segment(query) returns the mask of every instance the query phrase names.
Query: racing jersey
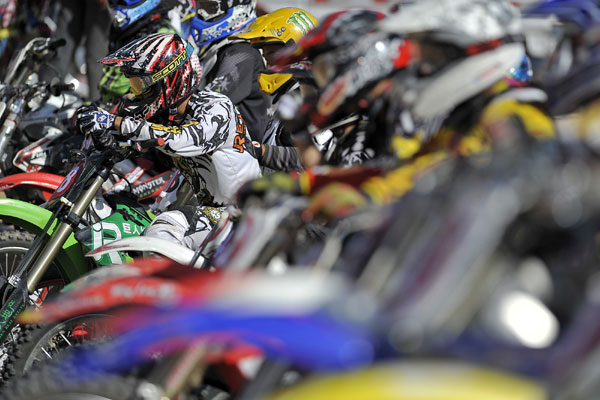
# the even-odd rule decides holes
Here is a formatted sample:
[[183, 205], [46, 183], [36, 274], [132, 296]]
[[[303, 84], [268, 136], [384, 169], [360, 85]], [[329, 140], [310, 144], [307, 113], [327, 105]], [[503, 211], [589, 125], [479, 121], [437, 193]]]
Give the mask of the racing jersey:
[[237, 191], [245, 182], [261, 176], [257, 159], [244, 120], [227, 96], [208, 90], [202, 90], [194, 93], [189, 100], [184, 119], [179, 125], [163, 125], [128, 117], [124, 118], [121, 123], [121, 132], [136, 141], [142, 141], [163, 138], [165, 143], [160, 149], [172, 157], [176, 166], [191, 184], [203, 205], [220, 205], [231, 204]]
[[263, 144], [263, 137], [267, 124], [268, 119], [267, 110], [270, 104], [267, 94], [262, 91], [258, 83], [258, 74], [265, 69], [261, 54], [249, 42], [243, 41], [230, 43], [219, 49], [216, 64], [209, 72], [206, 78], [207, 88], [218, 92], [227, 95], [240, 111], [245, 121], [252, 139]]

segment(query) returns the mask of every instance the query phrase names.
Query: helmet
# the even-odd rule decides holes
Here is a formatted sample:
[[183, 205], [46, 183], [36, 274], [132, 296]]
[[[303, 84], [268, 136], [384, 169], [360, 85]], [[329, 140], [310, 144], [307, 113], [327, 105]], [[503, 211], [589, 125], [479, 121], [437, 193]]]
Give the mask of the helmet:
[[132, 92], [135, 96], [129, 107], [130, 112], [134, 115], [147, 119], [151, 117], [161, 110], [174, 109], [188, 96], [199, 81], [201, 73], [201, 68], [198, 58], [192, 55], [194, 50], [193, 46], [183, 40], [177, 34], [156, 33], [136, 40], [99, 61], [106, 65], [120, 67], [125, 76], [129, 78]]
[[355, 42], [367, 33], [375, 29], [375, 23], [385, 17], [384, 13], [369, 10], [357, 9], [352, 9], [338, 12], [328, 15], [316, 29], [314, 29], [294, 45], [284, 50], [281, 54], [279, 58], [278, 64], [290, 64], [296, 62], [305, 58], [312, 59], [319, 54], [332, 50], [341, 46], [349, 45]]
[[585, 58], [590, 55], [589, 49], [597, 44], [598, 40], [597, 30], [600, 25], [600, 6], [595, 0], [552, 0], [542, 2], [524, 11], [527, 40], [530, 52], [534, 56], [533, 60], [536, 73], [536, 79], [542, 83], [550, 80], [554, 81], [564, 78], [576, 64], [585, 63]]
[[586, 30], [593, 26], [600, 24], [600, 8], [595, 0], [549, 0], [540, 2], [532, 7], [525, 10], [522, 14], [526, 17], [544, 17], [553, 16], [564, 22], [568, 22], [574, 25], [580, 30]]
[[311, 30], [315, 28], [318, 24], [316, 20], [311, 14], [304, 10], [299, 8], [282, 8], [258, 18], [250, 25], [244, 33], [235, 35], [239, 38], [250, 39], [253, 44], [286, 44], [290, 42], [296, 43]]
[[386, 79], [400, 70], [406, 69], [411, 63], [413, 56], [412, 43], [394, 34], [375, 32], [376, 22], [384, 18], [383, 14], [368, 10], [351, 10], [332, 14], [325, 18], [322, 24], [299, 41], [295, 47], [282, 52], [280, 63], [292, 62], [305, 57], [312, 61], [312, 70], [313, 76], [320, 90], [320, 94], [317, 99], [307, 99], [301, 109], [315, 127], [322, 128], [356, 111], [366, 112], [370, 109], [375, 110], [379, 107], [372, 107], [374, 102], [382, 99], [386, 86]]
[[160, 28], [156, 25], [173, 26], [177, 31], [182, 33], [181, 21], [190, 15], [194, 13], [194, 0], [109, 0], [110, 7], [113, 11], [111, 34], [111, 51], [115, 50], [134, 39], [155, 32]]
[[379, 32], [375, 32], [367, 35], [353, 43], [319, 55], [313, 61], [313, 74], [316, 81], [321, 90], [315, 109], [311, 116], [311, 121], [316, 127], [321, 128], [328, 124], [361, 108], [367, 109], [373, 99], [369, 101], [365, 97], [375, 85], [393, 74], [410, 66], [413, 56], [413, 47], [411, 42], [400, 37]]
[[[283, 8], [257, 18], [247, 29], [246, 32], [236, 35], [237, 38], [248, 39], [257, 47], [263, 47], [267, 45], [278, 45], [282, 46], [288, 43], [296, 43], [306, 34], [311, 30], [315, 28], [318, 24], [315, 18], [305, 10], [297, 8]], [[272, 94], [292, 78], [292, 74], [272, 73], [263, 73], [259, 75], [259, 84], [264, 92]]]
[[209, 44], [214, 41], [231, 35], [236, 32], [240, 31], [256, 18], [255, 7], [256, 9], [256, 0], [196, 0], [196, 15], [193, 19], [192, 26], [192, 34], [196, 44], [199, 47]]
[[384, 31], [400, 34], [416, 41], [420, 51], [418, 83], [412, 91], [405, 96], [407, 102], [406, 106], [417, 120], [430, 120], [451, 111], [459, 104], [483, 91], [502, 79], [506, 72], [519, 63], [525, 53], [525, 49], [521, 38], [521, 21], [518, 9], [505, 0], [422, 0], [401, 8], [399, 12], [380, 22], [379, 27]]

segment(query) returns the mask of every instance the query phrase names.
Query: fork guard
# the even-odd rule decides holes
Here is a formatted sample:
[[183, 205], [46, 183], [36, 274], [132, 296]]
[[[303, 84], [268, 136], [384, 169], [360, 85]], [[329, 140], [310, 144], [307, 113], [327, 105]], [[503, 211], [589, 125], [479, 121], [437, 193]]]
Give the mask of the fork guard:
[[[4, 223], [11, 224], [33, 234], [38, 235], [42, 233], [44, 228], [52, 216], [51, 212], [39, 206], [18, 200], [5, 198], [0, 200], [0, 218]], [[72, 281], [89, 271], [88, 264], [83, 254], [80, 243], [71, 234], [60, 250], [54, 262], [66, 284]], [[55, 221], [47, 233], [47, 239], [51, 236], [57, 228], [59, 222]]]

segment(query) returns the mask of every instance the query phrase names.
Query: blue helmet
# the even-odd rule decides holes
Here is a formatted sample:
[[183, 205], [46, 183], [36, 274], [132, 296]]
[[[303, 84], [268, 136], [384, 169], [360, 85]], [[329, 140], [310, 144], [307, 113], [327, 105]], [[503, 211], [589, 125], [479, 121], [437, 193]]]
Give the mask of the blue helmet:
[[600, 8], [595, 0], [547, 0], [541, 2], [526, 10], [522, 13], [526, 17], [533, 17], [554, 16], [561, 21], [573, 23], [582, 30], [586, 30], [593, 26], [600, 24]]
[[214, 41], [231, 35], [236, 32], [238, 32], [256, 19], [256, 0], [196, 0], [196, 15], [193, 19], [192, 26], [192, 35], [197, 47], [206, 45]]
[[175, 12], [181, 20], [193, 12], [194, 5], [194, 0], [109, 0], [110, 7], [113, 11], [113, 16], [112, 25], [115, 30], [121, 32], [137, 31], [142, 27], [159, 18], [165, 18], [169, 19], [168, 14]]
[[110, 33], [109, 51], [113, 51], [136, 39], [156, 32], [162, 28], [168, 28], [175, 31], [186, 40], [189, 35], [189, 22], [194, 13], [194, 0], [108, 0], [113, 13], [112, 23]]
[[153, 12], [161, 4], [161, 0], [110, 0], [109, 2], [113, 12], [113, 19], [112, 23], [114, 28], [121, 31], [130, 27], [134, 24]]

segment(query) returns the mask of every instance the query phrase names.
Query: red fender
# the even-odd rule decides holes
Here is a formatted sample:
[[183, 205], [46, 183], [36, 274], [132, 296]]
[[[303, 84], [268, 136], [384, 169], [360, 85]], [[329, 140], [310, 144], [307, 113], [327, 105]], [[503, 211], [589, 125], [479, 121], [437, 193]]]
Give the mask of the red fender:
[[64, 179], [64, 176], [43, 172], [32, 172], [30, 173], [18, 173], [0, 178], [0, 191], [23, 185], [33, 187], [41, 190], [44, 197], [47, 201], [51, 197], [52, 193], [56, 190]]
[[132, 275], [100, 277], [97, 282], [86, 284], [81, 279], [68, 290], [51, 301], [45, 302], [42, 308], [32, 311], [25, 311], [19, 317], [19, 321], [23, 323], [47, 323], [66, 319], [87, 314], [102, 313], [109, 309], [125, 306], [156, 306], [191, 301], [198, 303], [224, 288], [216, 284], [222, 280], [221, 273], [204, 271], [178, 264], [168, 259], [162, 258], [146, 258], [137, 260], [132, 264], [109, 268], [139, 270]]

